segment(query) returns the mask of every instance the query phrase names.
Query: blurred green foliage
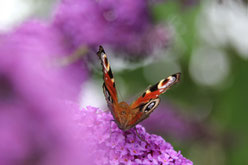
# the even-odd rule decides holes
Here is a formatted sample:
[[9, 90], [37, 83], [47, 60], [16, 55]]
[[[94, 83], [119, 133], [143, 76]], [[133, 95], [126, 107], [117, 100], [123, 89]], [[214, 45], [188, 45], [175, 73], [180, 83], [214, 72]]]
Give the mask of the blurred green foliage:
[[[194, 146], [198, 145], [201, 147], [191, 147], [191, 149], [187, 151], [192, 161], [196, 164], [248, 164], [246, 157], [248, 153], [248, 133], [247, 128], [248, 104], [247, 99], [248, 85], [248, 75], [247, 77], [248, 64], [247, 60], [240, 58], [235, 50], [228, 48], [220, 48], [225, 52], [226, 52], [231, 62], [231, 71], [226, 80], [220, 85], [232, 84], [223, 89], [205, 87], [195, 84], [191, 79], [188, 72], [189, 70], [189, 59], [191, 58], [192, 52], [197, 46], [199, 39], [197, 35], [196, 22], [197, 17], [200, 13], [202, 6], [198, 5], [193, 7], [184, 9], [177, 3], [170, 1], [163, 4], [159, 4], [153, 8], [154, 17], [155, 17], [157, 21], [170, 21], [170, 18], [175, 17], [179, 20], [180, 24], [175, 24], [175, 27], [177, 35], [181, 36], [187, 48], [185, 51], [175, 50], [183, 53], [180, 63], [182, 67], [183, 77], [183, 81], [174, 91], [177, 96], [172, 99], [178, 99], [186, 104], [185, 109], [186, 111], [190, 111], [193, 115], [199, 112], [193, 112], [188, 109], [200, 105], [203, 110], [204, 108], [204, 100], [210, 100], [213, 106], [209, 115], [205, 122], [213, 130], [216, 137], [210, 141], [194, 141], [187, 145]], [[215, 154], [207, 154], [206, 150], [211, 150], [212, 145], [220, 147], [220, 149], [213, 151]], [[193, 149], [199, 150], [197, 154], [191, 156], [190, 153]], [[199, 107], [194, 110], [199, 110]], [[203, 159], [198, 159], [199, 157]]]

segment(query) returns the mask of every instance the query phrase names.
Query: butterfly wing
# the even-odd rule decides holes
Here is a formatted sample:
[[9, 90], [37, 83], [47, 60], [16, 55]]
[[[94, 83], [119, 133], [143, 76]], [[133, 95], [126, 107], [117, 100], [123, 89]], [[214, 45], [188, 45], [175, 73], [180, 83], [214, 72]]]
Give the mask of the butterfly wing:
[[99, 57], [101, 61], [103, 74], [104, 83], [103, 84], [103, 89], [106, 99], [108, 103], [108, 107], [109, 105], [111, 109], [113, 106], [113, 104], [117, 104], [118, 103], [117, 92], [116, 93], [115, 83], [112, 71], [109, 63], [105, 52], [102, 46], [100, 46], [98, 51], [97, 54]]
[[160, 95], [167, 91], [169, 88], [175, 84], [180, 81], [180, 77], [181, 73], [177, 73], [173, 75], [172, 75], [167, 78], [160, 81], [156, 84], [148, 88], [137, 100], [133, 102], [131, 106], [130, 106], [133, 111], [132, 119], [129, 120], [131, 121], [127, 124], [131, 127], [132, 127], [143, 120], [147, 118], [159, 104], [160, 101], [159, 96]]
[[111, 68], [107, 58], [107, 56], [102, 46], [100, 46], [98, 51], [97, 54], [99, 57], [101, 61], [103, 74], [104, 83], [103, 84], [103, 90], [108, 106], [111, 111], [111, 112], [115, 119], [115, 121], [119, 122], [118, 111], [118, 103], [117, 92], [115, 87], [115, 83], [112, 71], [111, 72]]

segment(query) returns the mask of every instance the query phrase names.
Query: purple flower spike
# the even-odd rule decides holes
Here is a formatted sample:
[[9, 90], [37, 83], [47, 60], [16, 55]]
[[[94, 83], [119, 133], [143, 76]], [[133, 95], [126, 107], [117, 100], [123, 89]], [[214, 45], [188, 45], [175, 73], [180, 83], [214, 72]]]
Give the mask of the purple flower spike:
[[[96, 108], [90, 107], [86, 107], [88, 108], [83, 110], [79, 116], [81, 116], [78, 122], [85, 130], [89, 135], [83, 137], [82, 141], [86, 141], [90, 148], [94, 148], [96, 153], [92, 153], [93, 155], [101, 155], [101, 157], [97, 156], [96, 164], [131, 164], [135, 165], [142, 164], [142, 165], [149, 164], [188, 165], [194, 164], [189, 160], [183, 157], [180, 151], [178, 152], [174, 150], [171, 144], [166, 142], [162, 137], [156, 135], [152, 135], [146, 132], [144, 128], [140, 125], [137, 125], [136, 127], [138, 134], [134, 128], [124, 132], [118, 128], [113, 119], [112, 115], [108, 112], [104, 112]], [[95, 156], [91, 159], [96, 159]]]
[[135, 54], [149, 53], [155, 49], [167, 45], [169, 37], [167, 31], [161, 26], [153, 25], [149, 12], [148, 2], [143, 0], [121, 0], [123, 1], [109, 0], [100, 1], [92, 0], [65, 0], [58, 6], [53, 23], [54, 27], [58, 29], [64, 35], [67, 40], [71, 42], [71, 46], [74, 50], [81, 46], [94, 47], [98, 47], [98, 45], [109, 45], [119, 50], [123, 49]]

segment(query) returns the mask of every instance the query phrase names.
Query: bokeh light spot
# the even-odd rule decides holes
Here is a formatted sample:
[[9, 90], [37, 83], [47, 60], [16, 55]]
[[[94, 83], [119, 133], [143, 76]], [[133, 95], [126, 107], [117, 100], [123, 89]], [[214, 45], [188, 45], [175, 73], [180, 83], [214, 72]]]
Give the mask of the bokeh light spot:
[[222, 52], [216, 49], [215, 50], [201, 47], [203, 48], [198, 48], [193, 54], [191, 59], [189, 68], [190, 74], [195, 82], [202, 85], [211, 86], [219, 85], [227, 76], [229, 73], [229, 62], [227, 56]]

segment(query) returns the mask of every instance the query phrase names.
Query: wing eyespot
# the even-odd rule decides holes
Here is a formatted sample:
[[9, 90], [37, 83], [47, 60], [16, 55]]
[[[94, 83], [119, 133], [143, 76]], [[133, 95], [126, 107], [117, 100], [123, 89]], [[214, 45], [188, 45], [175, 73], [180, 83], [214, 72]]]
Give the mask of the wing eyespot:
[[145, 112], [149, 112], [155, 105], [156, 104], [155, 101], [153, 101], [147, 105], [144, 111]]
[[142, 111], [146, 113], [149, 113], [153, 111], [151, 110], [153, 110], [159, 105], [160, 99], [158, 98], [151, 100], [147, 103], [142, 106]]

